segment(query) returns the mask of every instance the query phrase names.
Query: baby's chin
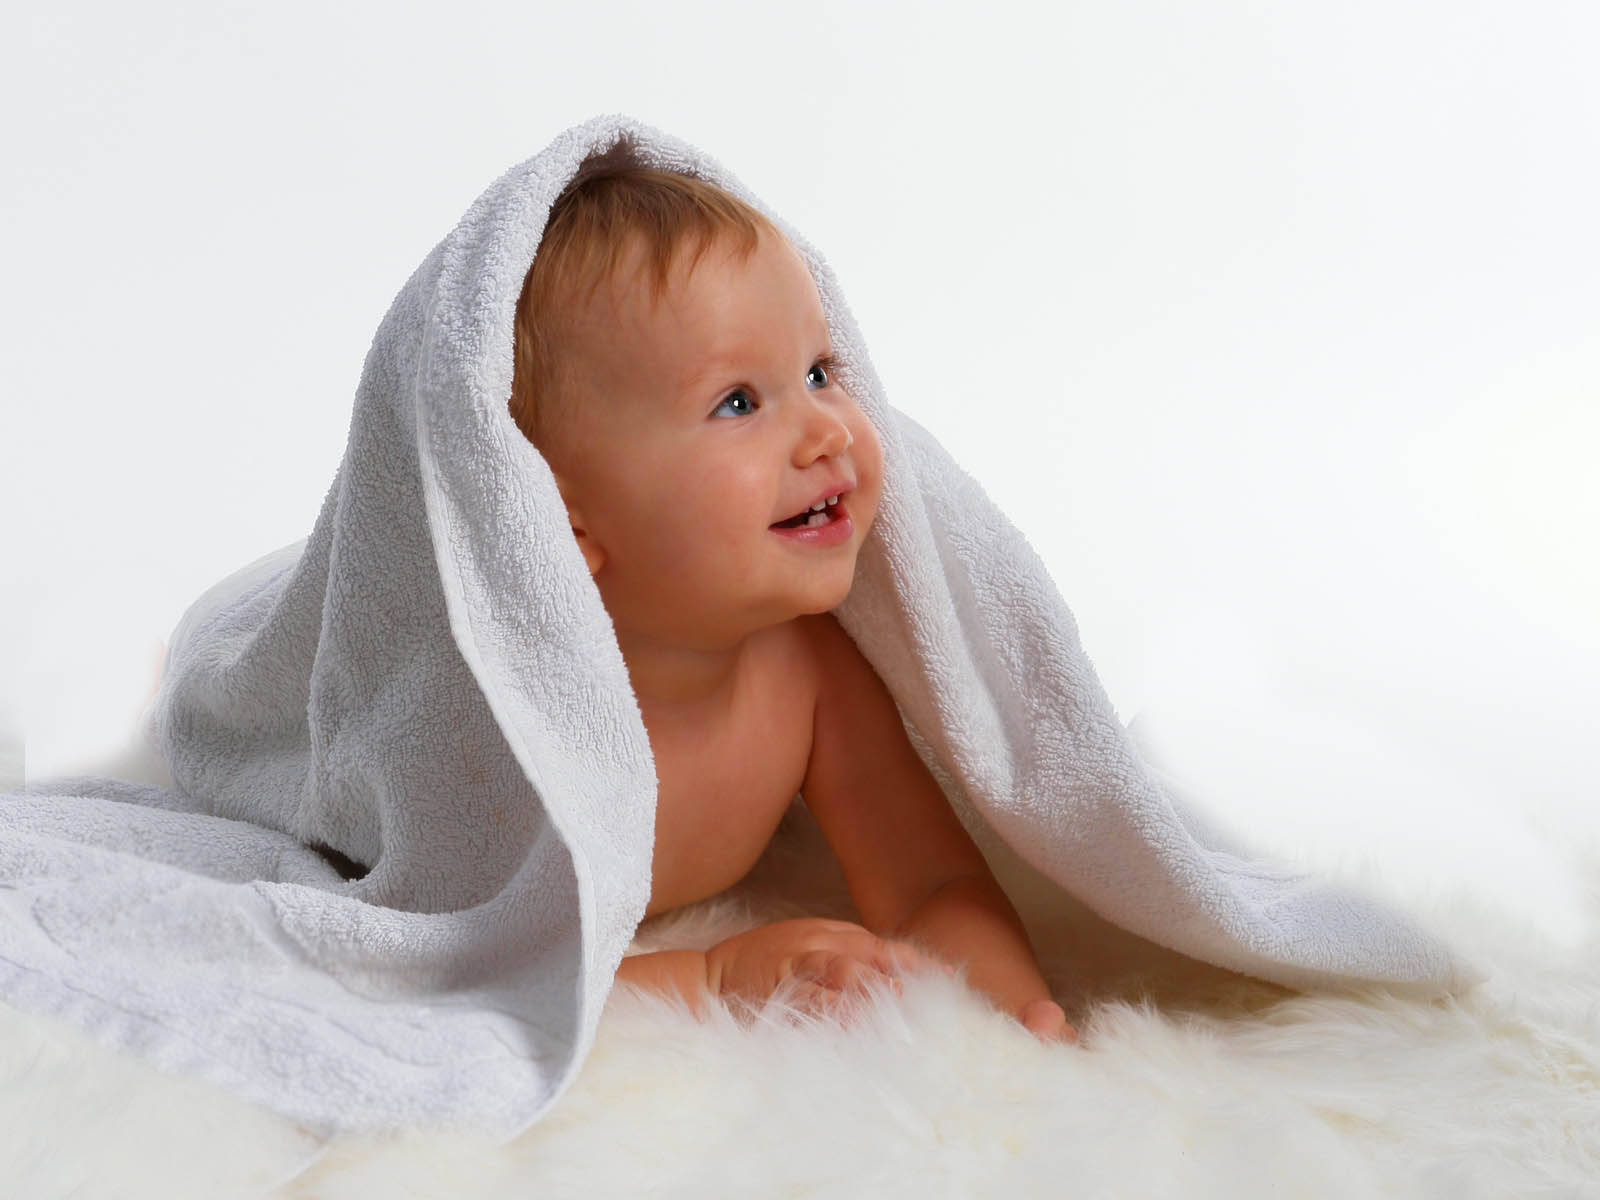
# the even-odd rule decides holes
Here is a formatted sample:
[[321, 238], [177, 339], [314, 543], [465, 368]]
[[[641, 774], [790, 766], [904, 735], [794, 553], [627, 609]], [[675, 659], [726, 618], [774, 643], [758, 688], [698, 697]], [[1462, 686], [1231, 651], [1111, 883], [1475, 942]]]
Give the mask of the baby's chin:
[[853, 576], [841, 585], [826, 588], [820, 587], [813, 593], [798, 600], [792, 619], [831, 611], [844, 601], [850, 592]]
[[[850, 586], [822, 586], [815, 587], [780, 596], [768, 596], [759, 600], [753, 597], [744, 610], [744, 622], [735, 619], [734, 624], [747, 623], [744, 632], [753, 634], [781, 626], [800, 619], [829, 612], [843, 602], [850, 590]], [[721, 628], [726, 630], [729, 626], [722, 623]]]

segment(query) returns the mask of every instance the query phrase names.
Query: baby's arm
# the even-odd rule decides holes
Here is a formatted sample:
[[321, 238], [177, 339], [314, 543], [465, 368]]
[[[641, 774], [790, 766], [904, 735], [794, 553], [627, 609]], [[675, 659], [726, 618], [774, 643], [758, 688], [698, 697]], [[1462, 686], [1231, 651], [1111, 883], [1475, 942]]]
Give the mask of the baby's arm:
[[706, 952], [694, 949], [670, 949], [623, 957], [616, 974], [616, 981], [658, 993], [679, 995], [697, 1017], [705, 1016], [707, 999], [711, 991]]
[[1034, 1032], [1046, 1037], [1076, 1038], [1040, 971], [1022, 923], [908, 739], [896, 707], [883, 682], [830, 614], [809, 624], [823, 681], [813, 716], [813, 750], [800, 793], [841, 865], [853, 900], [867, 928], [884, 937], [915, 939], [937, 954], [967, 966], [968, 979]]
[[955, 960], [967, 963], [968, 980], [991, 996], [1031, 1031], [1047, 1038], [1076, 1039], [1076, 1031], [1067, 1023], [1064, 1011], [1051, 997], [1021, 922], [1002, 890], [985, 866], [984, 873], [959, 876], [934, 889], [889, 935], [927, 945]]

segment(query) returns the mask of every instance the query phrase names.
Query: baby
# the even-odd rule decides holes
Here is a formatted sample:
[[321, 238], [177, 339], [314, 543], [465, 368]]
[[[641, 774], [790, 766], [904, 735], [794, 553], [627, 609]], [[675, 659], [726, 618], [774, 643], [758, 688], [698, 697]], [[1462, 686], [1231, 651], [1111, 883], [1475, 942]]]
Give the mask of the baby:
[[669, 950], [624, 958], [617, 979], [681, 995], [699, 1013], [709, 995], [760, 1000], [791, 975], [802, 1007], [829, 1010], [876, 979], [895, 989], [897, 967], [965, 963], [968, 979], [1042, 1039], [1076, 1039], [1061, 1007], [1051, 999], [1019, 918], [907, 738], [889, 691], [829, 612], [845, 598], [881, 496], [883, 458], [875, 429], [839, 381], [819, 293], [799, 253], [765, 217], [730, 194], [687, 175], [633, 165], [611, 154], [588, 162], [555, 204], [517, 305], [512, 418], [549, 463], [584, 559], [613, 623], [653, 751], [658, 782], [649, 917], [721, 892], [744, 876], [761, 856], [797, 791], [837, 857], [862, 924], [811, 918], [772, 922], [702, 950]]

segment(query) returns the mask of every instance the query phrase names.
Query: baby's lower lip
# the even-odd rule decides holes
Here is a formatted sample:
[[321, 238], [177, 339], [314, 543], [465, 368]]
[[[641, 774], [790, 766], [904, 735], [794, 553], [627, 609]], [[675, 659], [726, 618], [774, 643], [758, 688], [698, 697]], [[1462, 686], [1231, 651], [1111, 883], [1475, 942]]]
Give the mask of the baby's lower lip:
[[836, 545], [848, 540], [853, 532], [853, 524], [845, 508], [844, 501], [841, 501], [825, 510], [831, 518], [826, 525], [808, 527], [782, 528], [769, 525], [769, 531], [803, 546], [824, 547]]

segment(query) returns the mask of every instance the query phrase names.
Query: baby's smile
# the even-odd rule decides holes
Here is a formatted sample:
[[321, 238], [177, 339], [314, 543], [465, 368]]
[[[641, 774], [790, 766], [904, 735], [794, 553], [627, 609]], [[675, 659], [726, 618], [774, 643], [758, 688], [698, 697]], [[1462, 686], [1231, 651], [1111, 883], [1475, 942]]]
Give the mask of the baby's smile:
[[847, 542], [854, 531], [854, 524], [847, 509], [842, 502], [843, 492], [836, 492], [810, 505], [795, 516], [768, 527], [771, 531], [798, 545], [815, 546], [833, 546]]

